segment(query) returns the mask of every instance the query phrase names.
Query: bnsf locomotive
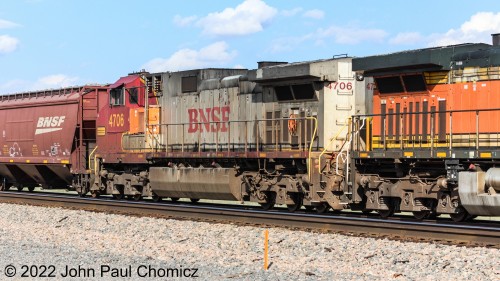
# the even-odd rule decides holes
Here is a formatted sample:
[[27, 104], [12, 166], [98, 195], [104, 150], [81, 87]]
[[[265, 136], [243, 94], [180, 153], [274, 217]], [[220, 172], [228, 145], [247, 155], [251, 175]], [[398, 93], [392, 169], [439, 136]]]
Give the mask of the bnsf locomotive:
[[81, 87], [3, 96], [0, 101], [0, 113], [3, 149], [0, 155], [0, 173], [3, 190], [13, 187], [33, 189], [37, 184], [47, 188], [69, 186], [83, 195], [89, 193], [93, 196], [110, 194], [117, 199], [151, 197], [157, 202], [165, 198], [175, 201], [180, 198], [225, 200], [258, 202], [265, 210], [282, 203], [292, 212], [302, 207], [320, 212], [349, 209], [367, 212], [376, 211], [384, 218], [401, 211], [411, 212], [420, 219], [448, 213], [457, 222], [479, 215], [499, 216], [500, 209], [500, 168], [496, 168], [500, 150], [500, 100], [495, 95], [500, 93], [500, 47], [483, 44], [464, 44], [361, 58], [342, 57], [299, 63], [261, 62], [256, 70], [232, 69], [210, 69], [157, 73], [135, 72], [110, 85]]

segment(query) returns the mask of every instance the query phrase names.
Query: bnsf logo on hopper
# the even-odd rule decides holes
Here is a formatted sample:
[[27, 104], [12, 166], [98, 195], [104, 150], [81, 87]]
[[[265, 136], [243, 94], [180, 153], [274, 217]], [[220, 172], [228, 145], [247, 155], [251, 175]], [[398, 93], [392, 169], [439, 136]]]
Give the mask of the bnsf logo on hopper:
[[62, 130], [61, 124], [62, 125], [63, 124], [65, 120], [65, 116], [52, 116], [50, 117], [39, 117], [37, 124], [37, 129], [36, 127], [35, 135], [52, 132]]
[[229, 116], [230, 108], [228, 105], [223, 107], [217, 107], [201, 109], [188, 109], [189, 123], [188, 133], [203, 132], [203, 131], [210, 132], [227, 132], [228, 130], [227, 123], [216, 123], [219, 122], [225, 122], [229, 121]]

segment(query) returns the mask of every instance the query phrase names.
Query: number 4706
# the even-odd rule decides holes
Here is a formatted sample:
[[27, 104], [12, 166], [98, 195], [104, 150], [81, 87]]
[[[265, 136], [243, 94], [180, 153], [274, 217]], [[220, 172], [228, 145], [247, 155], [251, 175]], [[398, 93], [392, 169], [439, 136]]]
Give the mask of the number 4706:
[[124, 115], [123, 113], [121, 114], [112, 114], [110, 115], [108, 123], [110, 127], [123, 127], [124, 125]]

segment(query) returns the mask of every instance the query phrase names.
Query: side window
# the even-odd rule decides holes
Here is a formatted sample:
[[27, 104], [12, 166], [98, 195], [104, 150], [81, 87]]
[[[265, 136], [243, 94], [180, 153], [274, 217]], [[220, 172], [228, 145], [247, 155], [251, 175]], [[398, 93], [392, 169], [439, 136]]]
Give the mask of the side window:
[[132, 104], [138, 104], [138, 89], [136, 88], [131, 88], [126, 91], [129, 93], [129, 103]]
[[197, 87], [197, 76], [187, 76], [181, 78], [181, 92], [183, 93], [192, 92], [196, 92], [198, 88]]
[[115, 88], [110, 90], [110, 105], [113, 106], [124, 105], [124, 94], [123, 87], [119, 87], [121, 88]]

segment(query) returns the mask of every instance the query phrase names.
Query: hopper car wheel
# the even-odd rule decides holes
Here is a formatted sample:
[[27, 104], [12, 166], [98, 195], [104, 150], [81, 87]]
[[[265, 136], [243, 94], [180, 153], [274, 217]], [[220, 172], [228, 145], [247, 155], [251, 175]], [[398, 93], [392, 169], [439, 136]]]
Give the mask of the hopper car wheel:
[[326, 203], [321, 203], [320, 205], [316, 206], [316, 212], [320, 214], [326, 213], [330, 208], [329, 204], [325, 202]]
[[177, 197], [172, 197], [170, 198], [172, 202], [176, 202], [180, 199]]
[[98, 198], [100, 194], [99, 191], [95, 190], [91, 191], [91, 197], [94, 198]]
[[140, 201], [142, 197], [142, 194], [136, 194], [132, 196], [131, 196], [134, 201]]
[[22, 191], [23, 190], [23, 186], [18, 186], [16, 187], [18, 191]]
[[29, 186], [28, 189], [29, 192], [33, 192], [35, 189], [35, 187], [33, 186]]
[[292, 199], [294, 203], [292, 204], [288, 204], [287, 207], [288, 211], [293, 212], [295, 212], [301, 208], [302, 204], [302, 196], [298, 193], [293, 193], [291, 194], [290, 195], [291, 200]]
[[194, 203], [200, 202], [199, 201], [200, 199], [191, 198], [190, 201]]
[[273, 208], [275, 204], [275, 193], [271, 193], [273, 192], [269, 193], [268, 193], [266, 197], [266, 202], [264, 203], [259, 203], [261, 206], [263, 210], [269, 210]]
[[462, 207], [458, 207], [456, 213], [452, 214], [450, 214], [451, 219], [455, 222], [462, 222], [467, 220], [472, 216]]
[[162, 197], [159, 196], [155, 193], [153, 193], [152, 196], [152, 200], [155, 202], [160, 202], [162, 201]]

